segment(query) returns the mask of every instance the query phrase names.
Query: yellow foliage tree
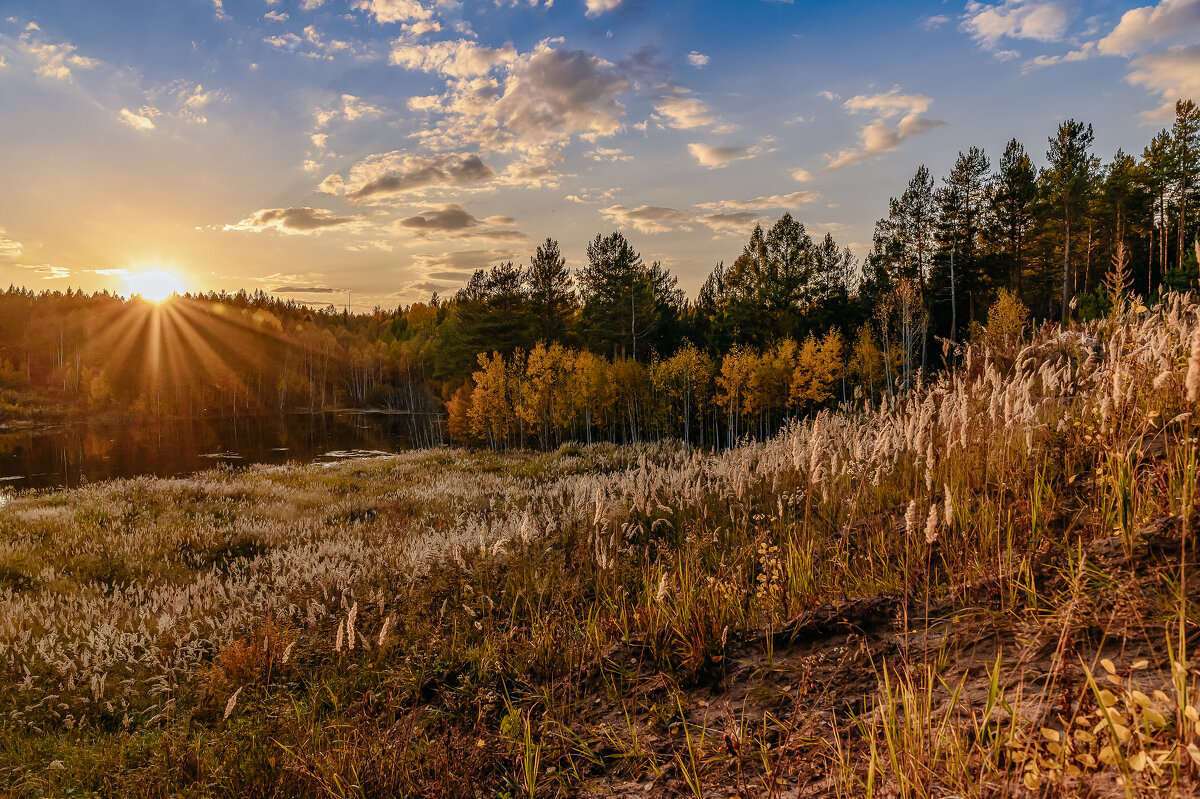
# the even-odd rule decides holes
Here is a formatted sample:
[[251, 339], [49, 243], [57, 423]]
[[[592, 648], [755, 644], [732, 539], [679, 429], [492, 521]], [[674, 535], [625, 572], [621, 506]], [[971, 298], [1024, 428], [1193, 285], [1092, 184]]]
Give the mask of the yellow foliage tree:
[[507, 444], [512, 409], [508, 398], [508, 376], [503, 356], [498, 352], [493, 352], [490, 357], [487, 353], [479, 353], [478, 358], [481, 369], [473, 373], [474, 389], [471, 396], [471, 406], [468, 413], [471, 432], [488, 443], [495, 450]]
[[799, 352], [791, 386], [791, 404], [799, 410], [809, 411], [827, 402], [834, 397], [834, 388], [843, 367], [843, 340], [839, 331], [833, 329], [818, 342], [812, 334], [807, 337]]

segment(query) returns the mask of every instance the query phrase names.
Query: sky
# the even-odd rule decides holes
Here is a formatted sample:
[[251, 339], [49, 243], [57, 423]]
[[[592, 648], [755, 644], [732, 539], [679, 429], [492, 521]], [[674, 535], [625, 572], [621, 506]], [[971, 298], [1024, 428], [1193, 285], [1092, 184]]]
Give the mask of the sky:
[[717, 262], [735, 260], [754, 226], [790, 212], [816, 237], [829, 233], [861, 257], [868, 251], [874, 224], [921, 163], [945, 176], [959, 151], [981, 146], [994, 163], [1014, 136], [1043, 164], [1047, 138], [1069, 117], [1095, 125], [1097, 154], [1107, 160], [1120, 147], [1138, 156], [1158, 128], [1169, 124], [1176, 97], [1200, 98], [1200, 0], [1162, 0], [1156, 4], [1071, 0], [881, 2], [610, 0], [325, 0], [0, 0], [0, 285], [130, 293], [145, 272], [168, 272], [190, 291], [259, 289], [308, 303], [390, 308], [457, 291], [475, 269], [510, 260], [525, 264], [539, 242], [555, 237], [572, 267], [582, 266], [592, 238], [620, 229], [647, 261], [660, 260], [692, 297]]

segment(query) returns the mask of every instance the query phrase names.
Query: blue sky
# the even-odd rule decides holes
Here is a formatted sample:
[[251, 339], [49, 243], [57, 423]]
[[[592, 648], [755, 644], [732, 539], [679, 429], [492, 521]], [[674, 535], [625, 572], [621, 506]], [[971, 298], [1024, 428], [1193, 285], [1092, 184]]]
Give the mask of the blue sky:
[[815, 236], [827, 233], [865, 255], [874, 223], [921, 162], [945, 175], [959, 150], [980, 145], [994, 161], [1014, 136], [1040, 161], [1059, 121], [1074, 117], [1096, 125], [1096, 153], [1107, 160], [1119, 146], [1139, 155], [1178, 97], [1200, 97], [1200, 0], [1163, 0], [1154, 4], [1067, 0], [692, 3], [651, 0], [230, 0], [124, 1], [0, 0], [0, 280], [37, 288], [128, 289], [142, 270], [171, 270], [188, 289], [263, 289], [309, 302], [339, 302], [351, 290], [358, 305], [395, 306], [461, 287], [472, 269], [505, 260], [526, 261], [540, 239], [556, 237], [574, 266], [595, 234], [621, 229], [646, 259], [662, 260], [692, 295], [716, 262], [736, 258], [753, 225], [791, 211]]

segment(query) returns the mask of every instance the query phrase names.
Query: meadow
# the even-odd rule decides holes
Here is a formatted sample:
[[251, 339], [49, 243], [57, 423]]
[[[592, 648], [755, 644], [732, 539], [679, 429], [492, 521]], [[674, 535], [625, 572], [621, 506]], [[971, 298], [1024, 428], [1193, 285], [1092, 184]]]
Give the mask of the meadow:
[[1197, 791], [1200, 764], [1194, 531], [1200, 379], [1200, 310], [1191, 296], [1169, 295], [1153, 308], [1124, 306], [1102, 321], [944, 352], [953, 368], [880, 406], [863, 402], [794, 422], [769, 439], [714, 453], [674, 443], [566, 446], [545, 453], [436, 449], [328, 465], [216, 469], [182, 479], [133, 479], [8, 497], [0, 509], [0, 789], [15, 796], [825, 796], [1178, 795]]

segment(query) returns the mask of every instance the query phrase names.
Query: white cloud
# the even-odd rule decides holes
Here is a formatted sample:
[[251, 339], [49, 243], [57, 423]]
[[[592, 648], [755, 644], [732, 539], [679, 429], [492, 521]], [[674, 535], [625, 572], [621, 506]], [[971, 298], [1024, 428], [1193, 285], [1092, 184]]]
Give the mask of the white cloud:
[[902, 94], [898, 85], [888, 92], [871, 95], [857, 95], [845, 101], [844, 106], [851, 113], [874, 112], [879, 118], [888, 118], [902, 114], [906, 116], [924, 113], [932, 103], [931, 98], [918, 94]]
[[597, 147], [586, 153], [586, 156], [595, 161], [602, 162], [621, 162], [634, 160], [633, 157], [627, 154], [620, 148], [613, 148]]
[[343, 193], [350, 202], [377, 202], [388, 198], [466, 187], [487, 182], [495, 177], [495, 171], [483, 162], [478, 155], [463, 153], [450, 153], [427, 157], [410, 155], [402, 151], [394, 151], [387, 153], [370, 155], [352, 167], [344, 182], [340, 177], [331, 176], [322, 183], [319, 190], [325, 193]]
[[752, 158], [762, 153], [764, 149], [761, 145], [747, 146], [715, 146], [699, 143], [688, 143], [688, 150], [701, 166], [711, 169], [722, 168], [735, 161]]
[[75, 46], [68, 43], [54, 43], [34, 40], [31, 33], [27, 31], [19, 36], [19, 48], [32, 57], [36, 65], [35, 70], [40, 76], [66, 81], [73, 80], [73, 69], [90, 69], [101, 63], [96, 59], [79, 55]]
[[988, 49], [995, 49], [1000, 39], [1029, 39], [1043, 42], [1056, 41], [1062, 39], [1073, 16], [1073, 12], [1065, 0], [1007, 0], [994, 4], [978, 2], [969, 0], [962, 18], [962, 28]]
[[223, 226], [225, 231], [244, 231], [259, 232], [270, 229], [290, 235], [295, 234], [305, 235], [320, 232], [328, 229], [351, 226], [359, 221], [358, 216], [339, 216], [330, 210], [308, 207], [290, 207], [292, 208], [263, 209], [252, 214], [236, 224]]
[[860, 144], [856, 147], [845, 148], [829, 158], [825, 171], [834, 170], [857, 163], [879, 154], [894, 151], [903, 140], [929, 131], [946, 124], [944, 121], [929, 119], [917, 116], [905, 116], [894, 129], [885, 120], [878, 120], [864, 127], [860, 132]]
[[840, 100], [840, 95], [834, 92], [827, 90], [823, 90], [817, 93], [817, 96], [828, 101], [836, 101]]
[[1026, 62], [1023, 71], [1060, 64], [1087, 60], [1093, 57], [1097, 51], [1097, 45], [1093, 42], [1087, 42], [1078, 49], [1061, 55], [1050, 56], [1040, 55]]
[[760, 212], [771, 209], [793, 210], [802, 205], [813, 202], [821, 196], [818, 191], [798, 191], [793, 193], [762, 196], [747, 200], [723, 200], [699, 204], [697, 207], [709, 211], [756, 211]]
[[440, 32], [443, 28], [439, 22], [435, 20], [420, 20], [416, 22], [402, 25], [402, 29], [406, 35], [413, 38], [417, 38], [428, 33]]
[[21, 242], [8, 238], [4, 235], [4, 231], [0, 229], [0, 257], [16, 257], [20, 255], [22, 250], [22, 246]]
[[651, 234], [668, 232], [674, 230], [691, 230], [692, 220], [689, 214], [672, 208], [647, 205], [631, 208], [621, 205], [615, 205], [600, 210], [602, 217], [607, 221], [622, 227], [631, 227], [642, 233]]
[[528, 239], [527, 235], [517, 230], [500, 230], [486, 225], [509, 227], [515, 223], [510, 217], [494, 216], [481, 221], [458, 204], [446, 203], [436, 208], [396, 221], [392, 227], [397, 231], [417, 238], [484, 239], [496, 241], [511, 241]]
[[1133, 60], [1126, 80], [1158, 94], [1164, 101], [1163, 105], [1142, 115], [1144, 120], [1149, 123], [1165, 122], [1173, 118], [1175, 100], [1181, 98], [1200, 98], [1200, 45], [1170, 47], [1166, 50], [1141, 56]]
[[1149, 45], [1158, 45], [1175, 42], [1188, 43], [1200, 39], [1200, 0], [1160, 0], [1159, 4], [1132, 9], [1126, 12], [1112, 32], [1098, 42], [1099, 51], [1104, 54], [1128, 56], [1145, 49]]
[[283, 22], [290, 18], [286, 12], [276, 10], [272, 10], [263, 15], [264, 19], [272, 21]]
[[340, 175], [335, 173], [327, 176], [317, 188], [317, 191], [325, 194], [338, 195], [344, 191], [344, 183], [343, 179]]
[[22, 269], [26, 269], [38, 274], [44, 279], [50, 280], [57, 279], [64, 279], [69, 277], [73, 274], [68, 268], [64, 267], [47, 264], [28, 265], [26, 264], [13, 264], [12, 266]]
[[951, 21], [951, 17], [944, 15], [934, 15], [925, 17], [920, 20], [921, 27], [927, 30], [933, 30], [937, 29]]
[[152, 118], [158, 115], [157, 110], [145, 106], [140, 109], [140, 113], [134, 112], [127, 108], [122, 108], [118, 114], [118, 120], [136, 130], [145, 131], [149, 131], [154, 130], [156, 126]]
[[312, 11], [318, 9], [324, 4], [324, 0], [303, 0], [300, 7], [302, 11]]
[[355, 9], [364, 11], [375, 18], [376, 23], [382, 24], [430, 19], [433, 15], [432, 8], [426, 6], [417, 0], [359, 0], [354, 5]]
[[754, 225], [763, 221], [762, 217], [750, 212], [721, 212], [703, 215], [699, 218], [700, 222], [707, 226], [718, 235], [713, 238], [726, 237], [739, 237], [747, 235], [752, 229]]
[[586, 10], [585, 15], [588, 17], [596, 17], [606, 12], [614, 10], [621, 5], [622, 0], [586, 0]]
[[679, 129], [692, 129], [712, 125], [717, 121], [709, 112], [707, 104], [691, 95], [689, 91], [680, 87], [674, 87], [670, 93], [659, 99], [655, 106], [655, 111], [668, 127]]
[[806, 182], [812, 179], [812, 173], [802, 168], [796, 168], [791, 171], [791, 177], [798, 182]]
[[[872, 112], [876, 118], [859, 131], [859, 146], [845, 148], [828, 158], [824, 171], [833, 170], [861, 162], [873, 156], [895, 150], [903, 140], [930, 131], [947, 123], [921, 116], [933, 102], [929, 97], [918, 94], [903, 94], [898, 86], [888, 92], [872, 95], [857, 95], [845, 101], [844, 107], [852, 113]], [[803, 170], [796, 170], [792, 176], [799, 180], [809, 174]], [[897, 124], [890, 121], [897, 116], [901, 117]]]
[[558, 50], [544, 42], [514, 66], [504, 94], [494, 107], [494, 114], [512, 130], [539, 138], [556, 138], [555, 133], [578, 133], [586, 139], [615, 134], [626, 109], [614, 98], [629, 87], [629, 81], [617, 72], [610, 62], [583, 51]]
[[426, 45], [412, 44], [397, 39], [391, 52], [390, 63], [408, 69], [436, 73], [455, 78], [466, 78], [485, 75], [502, 64], [509, 64], [517, 59], [517, 51], [510, 43], [498, 48], [480, 46], [469, 40], [445, 41]]
[[710, 56], [692, 50], [687, 57], [688, 60], [691, 65], [697, 68], [701, 68], [707, 66], [710, 61]]

